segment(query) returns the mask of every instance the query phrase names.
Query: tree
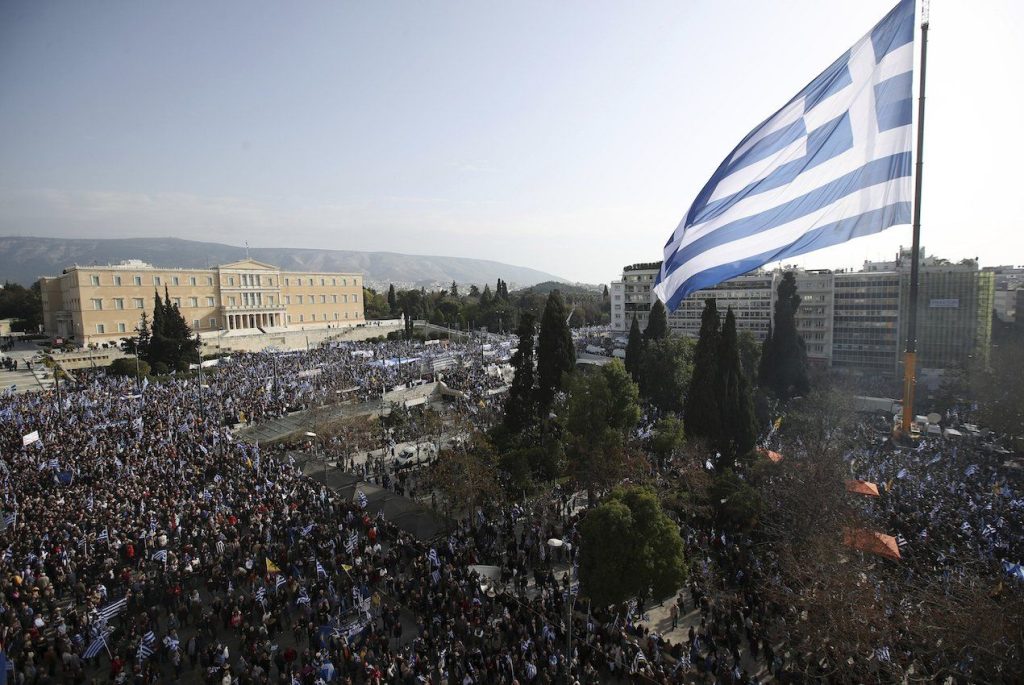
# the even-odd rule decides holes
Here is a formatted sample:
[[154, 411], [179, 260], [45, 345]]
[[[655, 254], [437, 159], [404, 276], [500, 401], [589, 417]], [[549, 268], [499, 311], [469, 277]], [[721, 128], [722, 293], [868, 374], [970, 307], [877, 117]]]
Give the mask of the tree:
[[718, 355], [720, 348], [719, 318], [715, 299], [708, 298], [701, 316], [701, 326], [698, 340], [694, 353], [694, 367], [684, 405], [684, 416], [688, 435], [715, 441], [720, 434], [721, 413], [717, 391], [719, 386]]
[[797, 331], [795, 316], [801, 301], [793, 272], [787, 271], [777, 287], [777, 296], [774, 311], [774, 320], [770, 338], [766, 338], [762, 351], [762, 359], [760, 384], [769, 389], [781, 400], [787, 400], [794, 396], [807, 394], [809, 387], [806, 350], [804, 341]]
[[487, 307], [491, 305], [494, 298], [490, 289], [489, 284], [485, 284], [484, 288], [480, 295], [479, 304], [483, 307]]
[[639, 382], [640, 376], [641, 359], [643, 348], [643, 338], [639, 328], [638, 318], [633, 317], [628, 338], [625, 354], [625, 367], [635, 381]]
[[389, 285], [387, 297], [387, 302], [390, 309], [391, 314], [394, 315], [398, 313], [399, 309], [394, 285], [393, 283]]
[[404, 335], [405, 339], [411, 339], [413, 328], [413, 323], [417, 315], [421, 313], [422, 304], [424, 299], [422, 292], [412, 289], [398, 293], [397, 299], [404, 321]]
[[558, 290], [553, 290], [548, 297], [541, 322], [538, 343], [537, 375], [538, 379], [538, 405], [540, 417], [546, 417], [552, 404], [555, 394], [564, 388], [563, 376], [572, 372], [576, 361], [575, 352], [570, 331], [566, 322], [567, 315], [561, 295]]
[[653, 590], [653, 597], [661, 598], [673, 595], [686, 579], [682, 542], [677, 525], [664, 513], [655, 493], [638, 487], [614, 492], [598, 506], [590, 510], [580, 525], [581, 541], [579, 568], [582, 592], [598, 606], [607, 606]]
[[[138, 348], [146, 350], [144, 358], [156, 372], [177, 371], [188, 369], [188, 364], [198, 360], [200, 342], [198, 338], [193, 338], [191, 329], [185, 321], [177, 305], [172, 303], [165, 287], [165, 296], [163, 300], [157, 291], [154, 295], [154, 304], [153, 321], [149, 334], [148, 344], [138, 343]], [[145, 318], [140, 327], [140, 339], [144, 336]]]
[[150, 373], [150, 365], [144, 361], [126, 357], [122, 357], [114, 360], [107, 369], [108, 375], [142, 378]]
[[505, 426], [512, 435], [522, 434], [536, 423], [534, 349], [535, 324], [533, 316], [527, 313], [522, 316], [518, 330], [519, 339], [517, 348], [511, 359], [514, 375], [505, 405]]
[[670, 336], [647, 344], [643, 349], [640, 365], [640, 385], [641, 393], [644, 398], [663, 412], [679, 413], [684, 410], [684, 398], [693, 373], [694, 345], [691, 339]]
[[738, 333], [738, 345], [741, 364], [744, 374], [751, 383], [756, 383], [759, 373], [759, 368], [761, 353], [761, 347], [753, 333], [749, 331], [743, 331]]
[[685, 434], [683, 421], [674, 416], [666, 416], [659, 420], [655, 425], [651, 443], [652, 451], [655, 455], [661, 468], [685, 443]]
[[669, 333], [667, 319], [667, 313], [664, 305], [658, 298], [651, 307], [649, 315], [648, 324], [644, 332], [644, 338], [648, 341], [655, 341], [667, 337]]
[[459, 296], [457, 283], [453, 279], [450, 290], [450, 295], [454, 298], [458, 298]]
[[734, 315], [730, 306], [727, 311], [726, 318], [719, 337], [718, 368], [718, 394], [720, 414], [719, 428], [721, 432], [716, 441], [716, 447], [722, 454], [735, 457], [745, 455], [753, 449], [757, 436], [757, 429], [749, 384], [741, 368]]
[[750, 532], [756, 525], [763, 507], [760, 493], [731, 470], [727, 468], [715, 476], [709, 489], [709, 496], [718, 527], [729, 532]]
[[496, 501], [500, 491], [497, 474], [496, 455], [484, 436], [474, 432], [468, 445], [463, 448], [442, 450], [431, 470], [429, 479], [432, 485], [440, 491], [450, 513], [469, 515], [471, 522], [476, 520], [473, 515], [475, 507]]
[[588, 491], [592, 498], [595, 490], [610, 486], [620, 479], [625, 466], [625, 440], [640, 418], [639, 395], [637, 387], [619, 360], [614, 360], [594, 372], [574, 375], [570, 382], [569, 397], [565, 412], [566, 451], [574, 476]]
[[384, 319], [390, 317], [392, 312], [389, 304], [387, 298], [383, 295], [370, 288], [364, 287], [363, 290], [364, 314], [366, 319]]
[[30, 289], [18, 284], [7, 281], [0, 290], [0, 319], [16, 319], [14, 330], [36, 333], [42, 321], [42, 306], [39, 282], [34, 283]]

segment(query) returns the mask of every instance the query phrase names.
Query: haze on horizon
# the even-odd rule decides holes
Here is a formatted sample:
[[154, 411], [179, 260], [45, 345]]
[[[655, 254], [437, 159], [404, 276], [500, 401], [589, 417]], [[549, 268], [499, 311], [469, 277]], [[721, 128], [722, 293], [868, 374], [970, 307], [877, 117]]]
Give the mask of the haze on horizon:
[[[660, 259], [663, 244], [722, 158], [751, 130], [858, 39], [894, 5], [896, 0], [759, 2], [723, 1], [448, 3], [271, 3], [230, 0], [216, 3], [6, 2], [0, 10], [0, 234], [63, 237], [176, 237], [264, 247], [314, 247], [472, 257], [528, 266], [587, 283], [609, 282], [629, 263]], [[929, 253], [953, 259], [978, 256], [985, 265], [1024, 263], [1024, 234], [1013, 214], [1024, 144], [1017, 128], [1024, 97], [1013, 75], [1020, 72], [1024, 3], [1004, 0], [970, 3], [936, 0], [931, 7], [922, 243]], [[887, 259], [910, 240], [909, 225], [800, 258], [809, 267], [857, 267], [866, 259]]]

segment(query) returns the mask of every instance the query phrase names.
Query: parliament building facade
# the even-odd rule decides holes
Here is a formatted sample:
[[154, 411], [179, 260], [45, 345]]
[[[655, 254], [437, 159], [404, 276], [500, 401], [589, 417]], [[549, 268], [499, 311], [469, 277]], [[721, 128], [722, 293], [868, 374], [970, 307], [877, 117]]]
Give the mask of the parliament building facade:
[[83, 345], [113, 343], [134, 335], [143, 313], [151, 318], [154, 305], [154, 294], [167, 295], [195, 332], [204, 337], [230, 334], [234, 332], [255, 334], [275, 331], [346, 327], [364, 323], [363, 276], [355, 273], [282, 271], [275, 266], [249, 259], [206, 269], [172, 269], [155, 267], [137, 260], [106, 266], [71, 266], [58, 276], [42, 278], [40, 282], [45, 330], [51, 335]]

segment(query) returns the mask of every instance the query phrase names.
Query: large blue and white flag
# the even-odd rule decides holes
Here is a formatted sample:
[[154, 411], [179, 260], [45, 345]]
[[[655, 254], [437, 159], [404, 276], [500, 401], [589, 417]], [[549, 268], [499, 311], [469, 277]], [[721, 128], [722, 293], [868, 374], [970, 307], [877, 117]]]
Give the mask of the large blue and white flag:
[[717, 169], [665, 246], [663, 262], [654, 291], [671, 311], [689, 294], [756, 269], [764, 264], [834, 245], [897, 225], [910, 223], [913, 192], [911, 175], [914, 0], [902, 0], [879, 24], [777, 112], [747, 135]]

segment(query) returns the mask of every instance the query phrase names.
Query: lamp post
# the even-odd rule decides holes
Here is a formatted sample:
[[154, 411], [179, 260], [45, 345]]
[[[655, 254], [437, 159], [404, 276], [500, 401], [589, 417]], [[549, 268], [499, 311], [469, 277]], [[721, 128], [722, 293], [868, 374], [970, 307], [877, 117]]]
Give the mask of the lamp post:
[[[572, 579], [571, 577], [572, 569], [571, 564], [568, 572], [570, 575], [567, 590], [566, 607], [567, 611], [566, 630], [567, 634], [566, 657], [566, 663], [567, 673], [571, 671], [573, 658], [572, 655], [572, 647], [573, 613], [576, 596], [572, 591]], [[553, 551], [569, 544], [558, 538], [550, 538], [547, 542], [548, 545]]]
[[[327, 470], [327, 464], [326, 459], [322, 454], [320, 450], [317, 450], [317, 457], [321, 462], [323, 467], [324, 481], [324, 486], [328, 487]], [[308, 430], [304, 435], [312, 439], [311, 441], [316, 445], [314, 441], [318, 441], [319, 437], [317, 433]]]

